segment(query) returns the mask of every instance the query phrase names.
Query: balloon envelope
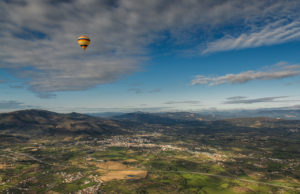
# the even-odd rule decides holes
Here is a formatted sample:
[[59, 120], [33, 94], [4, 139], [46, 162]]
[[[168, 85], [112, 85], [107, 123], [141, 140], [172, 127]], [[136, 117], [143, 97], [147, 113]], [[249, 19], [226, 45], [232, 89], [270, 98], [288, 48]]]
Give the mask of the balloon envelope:
[[80, 45], [83, 50], [85, 50], [88, 46], [90, 43], [90, 39], [86, 36], [79, 36], [77, 41], [79, 45]]

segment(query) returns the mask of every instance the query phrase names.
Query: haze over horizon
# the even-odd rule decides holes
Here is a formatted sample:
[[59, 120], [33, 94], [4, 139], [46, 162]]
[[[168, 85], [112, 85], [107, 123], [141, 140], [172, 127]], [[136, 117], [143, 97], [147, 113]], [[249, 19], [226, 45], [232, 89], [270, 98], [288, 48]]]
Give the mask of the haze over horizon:
[[[0, 48], [0, 112], [5, 112], [23, 109], [45, 109], [58, 112], [128, 112], [141, 110], [150, 112], [169, 111], [191, 111], [216, 110], [277, 108], [286, 107], [300, 109], [300, 22], [300, 1], [262, 0], [246, 1], [232, 0], [220, 1], [168, 0], [158, 1], [118, 0], [108, 1], [86, 0], [10, 0], [0, 1], [0, 40], [2, 44]], [[79, 35], [86, 35], [92, 40], [86, 51], [82, 51], [76, 41]]]

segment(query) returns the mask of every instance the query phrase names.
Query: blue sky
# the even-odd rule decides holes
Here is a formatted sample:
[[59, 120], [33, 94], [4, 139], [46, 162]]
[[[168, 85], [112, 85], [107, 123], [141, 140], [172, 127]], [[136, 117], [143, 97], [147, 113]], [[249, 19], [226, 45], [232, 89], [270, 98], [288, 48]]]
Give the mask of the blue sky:
[[[217, 1], [170, 0], [141, 2], [137, 0], [108, 1], [84, 0], [57, 1], [49, 0], [0, 1], [0, 40], [2, 44], [0, 51], [0, 112], [31, 108], [38, 108], [61, 112], [94, 112], [117, 111], [127, 112], [134, 111], [189, 111], [269, 108], [284, 107], [300, 107], [300, 26], [299, 1], [287, 1], [255, 0], [251, 2], [235, 0]], [[92, 42], [86, 51], [82, 51], [76, 41], [79, 35], [88, 35]]]

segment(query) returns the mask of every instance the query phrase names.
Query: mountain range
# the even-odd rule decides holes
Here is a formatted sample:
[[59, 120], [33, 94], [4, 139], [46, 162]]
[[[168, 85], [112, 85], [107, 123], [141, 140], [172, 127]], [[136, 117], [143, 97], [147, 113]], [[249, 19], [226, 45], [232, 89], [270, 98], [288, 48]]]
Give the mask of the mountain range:
[[272, 133], [280, 133], [284, 134], [290, 130], [300, 130], [300, 120], [287, 120], [262, 117], [221, 119], [219, 120], [211, 119], [200, 114], [183, 112], [173, 113], [146, 113], [142, 112], [128, 113], [108, 118], [104, 118], [75, 113], [64, 114], [41, 110], [23, 110], [13, 112], [0, 114], [0, 139], [16, 138], [20, 136], [28, 138], [34, 137], [51, 136], [79, 135], [96, 136], [102, 136], [126, 134], [134, 133], [138, 131], [153, 132], [161, 132], [167, 134], [193, 134], [208, 133], [231, 132], [250, 132], [255, 130], [265, 134]]
[[76, 113], [63, 114], [42, 110], [23, 110], [14, 112], [0, 114], [0, 130], [1, 134], [19, 134], [26, 135], [30, 134], [39, 135], [53, 135], [76, 134], [91, 134], [96, 135], [121, 134], [125, 132], [121, 125], [115, 121], [109, 119], [105, 119]]
[[[299, 107], [292, 108], [288, 107], [286, 108], [267, 108], [263, 109], [245, 110], [228, 110], [222, 111], [214, 110], [210, 110], [195, 112], [184, 112], [180, 111], [176, 112], [168, 112], [150, 113], [153, 115], [166, 117], [179, 120], [217, 120], [233, 118], [237, 118], [246, 117], [246, 118], [253, 117], [263, 117], [276, 118], [292, 120], [300, 120], [300, 111]], [[119, 112], [102, 112], [100, 113], [87, 113], [87, 115], [106, 118], [123, 117], [127, 113]], [[131, 114], [146, 113], [146, 112], [132, 112]]]

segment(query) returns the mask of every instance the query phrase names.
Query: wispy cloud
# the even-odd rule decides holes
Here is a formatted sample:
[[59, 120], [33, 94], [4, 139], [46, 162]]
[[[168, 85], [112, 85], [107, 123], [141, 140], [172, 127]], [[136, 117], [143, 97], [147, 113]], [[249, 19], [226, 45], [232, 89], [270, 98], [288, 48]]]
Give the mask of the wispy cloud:
[[300, 110], [300, 105], [298, 104], [299, 105], [295, 105], [287, 107], [282, 107], [279, 109], [286, 110]]
[[24, 104], [20, 102], [14, 101], [0, 101], [0, 109], [14, 109], [23, 108], [24, 106]]
[[200, 101], [192, 100], [187, 100], [183, 101], [168, 101], [163, 104], [192, 104], [193, 105], [201, 103]]
[[218, 40], [213, 41], [208, 43], [206, 48], [202, 51], [202, 55], [203, 54], [221, 51], [234, 50], [239, 49], [256, 47], [268, 45], [278, 44], [295, 40], [300, 40], [300, 22], [298, 21], [279, 20], [262, 27], [262, 28], [257, 29], [257, 27], [249, 32], [242, 33], [237, 36], [228, 35]]
[[55, 98], [56, 96], [56, 94], [50, 93], [42, 93], [40, 92], [36, 94], [39, 98], [46, 99]]
[[23, 89], [25, 87], [22, 85], [11, 85], [8, 87], [12, 88], [17, 89]]
[[[269, 97], [258, 98], [250, 99], [246, 98], [248, 97], [242, 96], [236, 96], [228, 98], [227, 99], [224, 103], [225, 104], [246, 104], [263, 103], [278, 102], [282, 102], [282, 100], [280, 101], [276, 101], [279, 99], [287, 98], [289, 96], [285, 96]], [[285, 102], [290, 100], [284, 100]]]
[[37, 106], [32, 106], [24, 104], [24, 103], [12, 100], [8, 100], [10, 101], [0, 101], [0, 110], [14, 110], [23, 109], [36, 108], [40, 108]]
[[227, 74], [223, 76], [211, 77], [204, 76], [200, 75], [198, 75], [192, 80], [192, 84], [195, 85], [209, 85], [211, 86], [230, 83], [231, 84], [239, 84], [248, 82], [252, 80], [271, 80], [280, 79], [297, 76], [300, 75], [300, 65], [274, 65], [273, 68], [269, 69], [265, 71], [251, 71], [243, 72], [236, 74]]
[[[132, 87], [134, 88], [129, 88], [128, 91], [133, 92], [137, 94], [145, 93], [144, 92], [144, 90], [140, 88], [136, 87]], [[161, 89], [159, 88], [157, 88], [152, 90], [146, 91], [149, 93], [160, 93], [161, 91]]]
[[53, 108], [53, 111], [62, 112], [73, 112], [88, 113], [92, 113], [111, 112], [122, 112], [124, 113], [141, 111], [146, 112], [157, 112], [173, 110], [172, 107], [163, 106], [151, 107], [147, 107], [140, 105], [142, 106], [135, 106], [120, 108], [113, 107], [103, 108], [95, 108], [77, 107], [71, 107], [73, 108], [65, 107], [61, 107]]
[[140, 88], [129, 88], [128, 91], [133, 92], [137, 94], [139, 94], [143, 93], [143, 90]]
[[150, 90], [149, 93], [159, 93], [163, 90], [160, 88], [155, 88], [157, 89]]

